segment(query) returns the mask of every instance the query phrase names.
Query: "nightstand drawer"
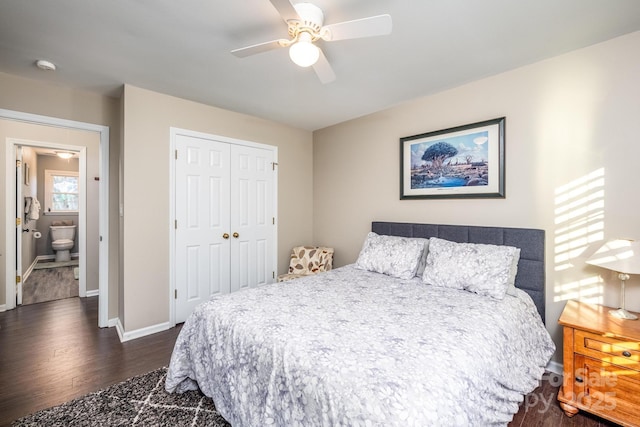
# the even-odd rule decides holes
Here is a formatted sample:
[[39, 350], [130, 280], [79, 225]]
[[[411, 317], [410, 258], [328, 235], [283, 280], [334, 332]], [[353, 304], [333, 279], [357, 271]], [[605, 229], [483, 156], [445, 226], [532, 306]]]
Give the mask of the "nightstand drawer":
[[579, 302], [572, 300], [567, 302], [558, 323], [563, 326], [563, 356], [564, 372], [563, 385], [558, 394], [558, 400], [566, 415], [570, 417], [582, 410], [587, 411], [627, 427], [640, 427], [640, 321], [621, 321], [609, 315], [610, 307]]
[[579, 385], [576, 389], [578, 402], [600, 415], [620, 423], [635, 425], [640, 421], [640, 416], [638, 412], [638, 397], [640, 393], [640, 372], [626, 369], [598, 360], [576, 354], [575, 356], [576, 380]]
[[631, 340], [621, 340], [616, 338], [608, 337], [580, 330], [575, 330], [574, 351], [581, 354], [633, 370], [640, 371], [640, 342]]

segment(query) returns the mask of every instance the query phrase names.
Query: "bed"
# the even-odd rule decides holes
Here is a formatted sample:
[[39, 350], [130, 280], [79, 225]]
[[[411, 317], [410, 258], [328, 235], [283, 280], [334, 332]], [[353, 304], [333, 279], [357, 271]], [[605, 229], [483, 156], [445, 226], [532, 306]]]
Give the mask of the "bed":
[[384, 425], [447, 426], [506, 425], [517, 411], [524, 396], [536, 387], [555, 348], [544, 326], [544, 231], [530, 229], [382, 222], [374, 222], [356, 263], [316, 275], [217, 297], [197, 307], [182, 327], [173, 352], [165, 386], [170, 393], [198, 389], [213, 400], [220, 414], [234, 426]]

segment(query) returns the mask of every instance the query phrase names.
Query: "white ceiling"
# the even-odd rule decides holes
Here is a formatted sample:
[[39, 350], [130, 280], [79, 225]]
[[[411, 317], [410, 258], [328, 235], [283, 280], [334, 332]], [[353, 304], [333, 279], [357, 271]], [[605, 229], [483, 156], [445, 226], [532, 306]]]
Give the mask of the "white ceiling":
[[[322, 85], [312, 69], [299, 68], [289, 60], [287, 50], [283, 49], [240, 59], [228, 53], [233, 49], [288, 36], [286, 25], [269, 0], [0, 0], [0, 71], [96, 92], [117, 96], [123, 83], [268, 119], [304, 129], [315, 130], [392, 106], [407, 100], [426, 95], [628, 33], [640, 30], [640, 0], [312, 0], [324, 11], [326, 24], [387, 13], [393, 17], [392, 35], [320, 44], [337, 76], [336, 82]], [[35, 67], [34, 62], [42, 57], [57, 64], [57, 72], [44, 72]]]

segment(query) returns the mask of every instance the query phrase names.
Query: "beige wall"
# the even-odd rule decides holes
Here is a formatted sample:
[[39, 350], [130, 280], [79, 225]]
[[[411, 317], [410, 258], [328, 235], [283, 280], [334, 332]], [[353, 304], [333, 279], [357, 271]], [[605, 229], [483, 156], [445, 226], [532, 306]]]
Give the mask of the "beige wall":
[[123, 197], [124, 212], [123, 225], [123, 315], [120, 319], [126, 332], [137, 330], [169, 321], [169, 260], [170, 206], [169, 201], [170, 127], [174, 127], [277, 146], [279, 167], [278, 186], [278, 268], [281, 273], [286, 269], [290, 247], [312, 241], [312, 133], [265, 120], [173, 97], [126, 85], [124, 91], [124, 122], [122, 157]]
[[[635, 213], [640, 206], [640, 192], [635, 190], [636, 159], [640, 157], [640, 145], [635, 141], [640, 133], [640, 84], [639, 32], [421, 99], [351, 121], [311, 133], [276, 123], [128, 86], [119, 100], [0, 73], [1, 108], [110, 126], [110, 213], [110, 289], [109, 318], [120, 317], [127, 332], [168, 321], [169, 192], [169, 130], [170, 126], [279, 146], [279, 272], [285, 271], [291, 246], [311, 241], [336, 248], [336, 266], [354, 261], [372, 220], [511, 226], [543, 228], [547, 233], [547, 324], [558, 344], [561, 336], [555, 323], [567, 298], [576, 297], [616, 305], [618, 301], [618, 284], [613, 275], [585, 265], [579, 255], [587, 245], [609, 237], [640, 238], [640, 224]], [[506, 115], [506, 200], [399, 200], [399, 137], [495, 118]], [[640, 281], [634, 276], [628, 288], [628, 307], [640, 311]], [[0, 224], [6, 220], [4, 206], [0, 206]], [[4, 248], [4, 228], [0, 227], [0, 247]], [[123, 204], [125, 216], [119, 217], [118, 203]], [[0, 150], [0, 164], [4, 164], [4, 150]], [[4, 304], [4, 288], [1, 289], [0, 304]]]
[[[577, 298], [617, 306], [619, 299], [619, 284], [613, 273], [585, 265], [581, 255], [603, 239], [620, 237], [640, 239], [640, 193], [637, 189], [637, 165], [640, 158], [640, 32], [636, 33], [469, 84], [315, 132], [314, 137], [314, 243], [336, 247], [336, 265], [354, 262], [372, 220], [380, 220], [541, 228], [546, 230], [547, 293], [547, 326], [560, 348], [561, 332], [556, 323], [567, 298]], [[506, 199], [472, 200], [399, 200], [399, 138], [494, 118], [506, 116]], [[627, 307], [640, 311], [640, 276], [633, 276], [627, 288]]]
[[[286, 271], [290, 247], [312, 241], [312, 133], [272, 122], [128, 86], [125, 95], [118, 100], [0, 73], [0, 108], [108, 126], [110, 130], [110, 221], [109, 228], [110, 248], [109, 319], [120, 318], [127, 332], [169, 321], [168, 236], [169, 208], [168, 204], [169, 130], [171, 126], [278, 146], [279, 161], [279, 195], [278, 218], [279, 223], [278, 272]], [[3, 193], [0, 208], [0, 224], [6, 220]], [[4, 228], [0, 228], [0, 244], [4, 249]], [[119, 216], [119, 205], [125, 207], [127, 215]], [[0, 164], [5, 164], [4, 150], [0, 150]], [[4, 287], [0, 291], [0, 304], [4, 304]], [[0, 272], [4, 278], [4, 263], [0, 263]], [[0, 135], [0, 140], [5, 141], [5, 136]]]
[[[118, 260], [118, 166], [120, 130], [119, 103], [117, 99], [82, 91], [74, 90], [53, 84], [22, 78], [0, 72], [0, 108], [106, 126], [110, 127], [110, 201], [109, 212], [110, 216], [109, 233], [110, 244], [109, 263], [109, 319], [117, 317], [118, 285], [118, 263], [114, 260]], [[0, 224], [5, 224], [5, 188], [0, 195]], [[5, 165], [5, 143], [7, 135], [0, 135], [1, 148], [0, 153], [0, 165]], [[0, 253], [4, 252], [5, 244], [4, 227], [0, 227]], [[0, 277], [5, 278], [4, 258], [0, 256]], [[5, 286], [0, 286], [0, 305], [5, 303]]]
[[[9, 138], [27, 145], [31, 143], [44, 143], [63, 144], [73, 146], [86, 147], [87, 183], [87, 215], [86, 280], [86, 290], [98, 290], [99, 246], [98, 239], [99, 235], [98, 208], [99, 182], [93, 179], [99, 175], [99, 150], [100, 138], [98, 134], [94, 132], [67, 129], [21, 122], [10, 120], [0, 119], [0, 140], [5, 141]], [[32, 233], [24, 233], [23, 242], [31, 240], [30, 244], [35, 242], [35, 255], [42, 255], [53, 254], [49, 230], [49, 226], [53, 220], [64, 219], [71, 219], [78, 225], [78, 215], [59, 216], [47, 215], [44, 211], [44, 169], [71, 170], [78, 171], [78, 159], [65, 160], [50, 156], [33, 156], [37, 158], [37, 167], [31, 167], [31, 186], [23, 186], [23, 191], [35, 191], [42, 208], [39, 219], [35, 222], [31, 221], [25, 228], [37, 228], [42, 234], [42, 238], [36, 241], [32, 237]], [[78, 251], [78, 234], [76, 234], [76, 244], [72, 250], [72, 254]], [[29, 265], [29, 260], [23, 259], [23, 272]], [[0, 157], [0, 164], [5, 165], [4, 152]], [[4, 209], [5, 198], [3, 197], [0, 206]], [[3, 286], [0, 292], [4, 295], [7, 288]], [[24, 149], [28, 152], [34, 152], [30, 149]], [[1, 244], [5, 245], [4, 238]]]

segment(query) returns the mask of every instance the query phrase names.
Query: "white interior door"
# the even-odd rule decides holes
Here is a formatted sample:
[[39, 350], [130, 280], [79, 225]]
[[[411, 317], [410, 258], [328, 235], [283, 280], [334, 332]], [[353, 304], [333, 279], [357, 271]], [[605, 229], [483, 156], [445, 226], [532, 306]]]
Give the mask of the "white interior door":
[[233, 145], [231, 149], [231, 228], [232, 232], [231, 251], [231, 292], [270, 283], [275, 275], [275, 268], [273, 264], [274, 218], [273, 195], [274, 176], [273, 167], [273, 152], [269, 150], [245, 146]]
[[177, 153], [175, 179], [176, 226], [175, 281], [176, 295], [175, 308], [175, 323], [184, 322], [195, 306], [209, 299], [212, 295], [229, 292], [229, 273], [230, 267], [229, 250], [230, 240], [229, 233], [230, 144], [190, 136], [176, 135], [176, 145]]
[[[24, 210], [23, 189], [22, 187], [24, 184], [22, 158], [22, 147], [16, 145], [16, 210], [15, 214], [16, 228], [16, 275], [16, 282], [16, 305], [22, 305], [23, 296], [22, 269], [22, 233], [24, 218]], [[21, 279], [18, 281], [18, 277]]]

